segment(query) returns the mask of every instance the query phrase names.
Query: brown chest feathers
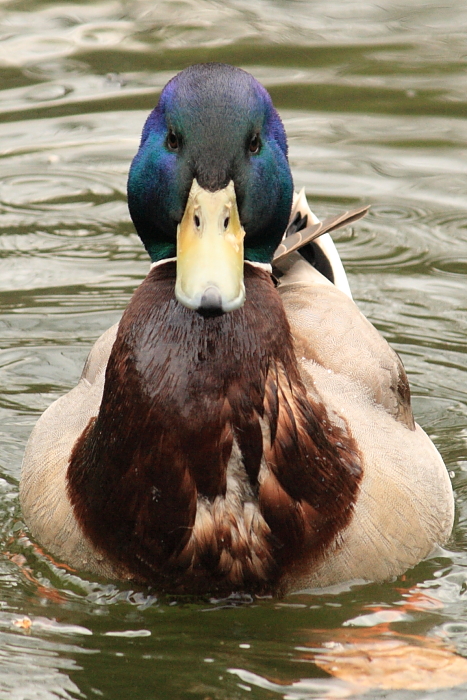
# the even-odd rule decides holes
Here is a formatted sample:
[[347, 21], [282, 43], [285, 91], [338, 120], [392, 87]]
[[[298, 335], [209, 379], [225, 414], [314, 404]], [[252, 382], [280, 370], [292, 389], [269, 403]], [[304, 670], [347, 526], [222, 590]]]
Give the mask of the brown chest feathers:
[[87, 536], [113, 563], [136, 578], [169, 592], [228, 594], [233, 591], [280, 593], [282, 577], [310, 568], [350, 520], [361, 476], [359, 453], [343, 422], [334, 425], [318, 397], [307, 394], [299, 376], [286, 314], [267, 272], [245, 264], [246, 303], [243, 308], [224, 315], [205, 317], [180, 305], [174, 298], [175, 265], [170, 262], [153, 270], [134, 295], [122, 318], [107, 368], [104, 392], [98, 416], [92, 420], [74, 447], [68, 471], [68, 491], [77, 518]]

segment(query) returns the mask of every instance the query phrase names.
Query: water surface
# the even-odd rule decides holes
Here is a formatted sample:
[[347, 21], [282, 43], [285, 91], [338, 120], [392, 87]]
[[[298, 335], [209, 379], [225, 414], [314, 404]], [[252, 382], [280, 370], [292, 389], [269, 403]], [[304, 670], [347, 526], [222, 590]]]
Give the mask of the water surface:
[[[393, 673], [380, 685], [352, 686], [318, 658], [347, 644], [406, 644], [408, 665], [415, 665], [414, 649], [456, 652], [447, 665], [467, 654], [467, 393], [466, 370], [467, 308], [467, 73], [467, 10], [464, 3], [367, 1], [187, 0], [160, 2], [112, 0], [99, 2], [3, 2], [0, 10], [0, 697], [21, 699], [90, 698], [189, 698], [230, 700], [240, 698], [465, 698], [467, 684], [447, 690], [397, 688]], [[29, 541], [17, 501], [20, 464], [27, 437], [42, 410], [76, 383], [90, 346], [103, 330], [118, 320], [132, 292], [148, 271], [148, 260], [130, 221], [126, 205], [126, 177], [146, 114], [154, 106], [162, 86], [177, 71], [196, 61], [228, 61], [249, 70], [268, 87], [286, 125], [296, 189], [305, 187], [311, 207], [324, 218], [351, 206], [373, 205], [367, 219], [335, 235], [357, 304], [402, 356], [411, 381], [416, 418], [435, 441], [452, 475], [457, 501], [457, 521], [450, 546], [392, 583], [344, 587], [340, 591], [292, 596], [283, 601], [242, 599], [193, 602], [158, 598], [149, 591], [95, 579], [56, 567]], [[466, 680], [462, 665], [453, 665], [450, 684]]]

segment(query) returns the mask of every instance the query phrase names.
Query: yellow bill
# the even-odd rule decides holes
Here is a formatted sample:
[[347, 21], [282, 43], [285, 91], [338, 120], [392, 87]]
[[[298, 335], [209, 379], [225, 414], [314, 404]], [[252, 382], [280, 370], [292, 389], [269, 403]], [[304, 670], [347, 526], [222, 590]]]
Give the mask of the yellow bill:
[[194, 178], [190, 191], [184, 214], [177, 231], [177, 271], [175, 291], [176, 298], [189, 309], [226, 312], [242, 307], [245, 299], [245, 291], [243, 279], [243, 241], [245, 232], [240, 223], [233, 181], [223, 189], [216, 192], [210, 192], [200, 187]]

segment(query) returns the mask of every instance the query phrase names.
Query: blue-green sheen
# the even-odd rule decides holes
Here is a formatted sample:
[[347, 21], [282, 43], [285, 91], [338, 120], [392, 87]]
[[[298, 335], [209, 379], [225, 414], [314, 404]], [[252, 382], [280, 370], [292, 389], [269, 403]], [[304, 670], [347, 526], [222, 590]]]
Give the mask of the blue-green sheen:
[[[128, 183], [128, 197], [130, 212], [137, 231], [153, 261], [176, 256], [176, 227], [181, 220], [193, 178], [208, 191], [218, 191], [233, 179], [241, 221], [245, 231], [245, 259], [269, 263], [288, 223], [293, 193], [293, 182], [287, 158], [287, 143], [284, 127], [266, 89], [247, 72], [225, 64], [199, 64], [186, 69], [174, 77], [164, 88], [158, 104], [148, 117], [143, 130], [140, 146], [131, 166]], [[248, 146], [255, 134], [259, 134], [261, 146], [258, 153], [251, 153]], [[170, 150], [166, 140], [170, 131], [176, 135], [179, 145], [176, 151]]]

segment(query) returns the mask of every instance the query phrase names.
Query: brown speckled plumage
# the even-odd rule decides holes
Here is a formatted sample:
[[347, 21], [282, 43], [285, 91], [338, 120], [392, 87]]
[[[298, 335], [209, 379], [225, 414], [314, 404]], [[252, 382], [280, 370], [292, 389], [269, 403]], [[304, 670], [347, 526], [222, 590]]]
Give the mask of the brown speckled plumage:
[[[68, 492], [78, 521], [91, 542], [117, 564], [129, 570], [138, 578], [169, 590], [230, 592], [239, 589], [275, 592], [286, 570], [309, 566], [310, 558], [317, 560], [349, 520], [361, 475], [359, 451], [345, 427], [333, 425], [318, 395], [308, 395], [300, 378], [288, 324], [280, 298], [267, 272], [247, 265], [244, 273], [248, 300], [240, 310], [218, 316], [203, 316], [187, 309], [174, 299], [175, 265], [171, 263], [155, 268], [136, 292], [121, 321], [107, 367], [106, 380], [100, 411], [74, 446], [68, 470]], [[235, 440], [246, 476], [241, 505], [253, 513], [249, 526], [226, 513], [219, 517], [227, 490], [227, 473]], [[197, 523], [198, 508], [205, 514]], [[264, 441], [262, 423], [268, 433]]]

